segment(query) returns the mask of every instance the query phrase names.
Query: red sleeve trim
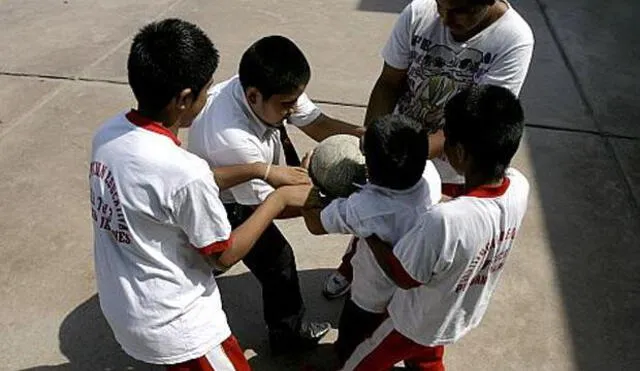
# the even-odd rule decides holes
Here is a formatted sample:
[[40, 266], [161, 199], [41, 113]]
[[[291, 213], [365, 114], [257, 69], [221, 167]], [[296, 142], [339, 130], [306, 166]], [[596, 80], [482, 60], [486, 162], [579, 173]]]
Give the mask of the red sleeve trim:
[[223, 241], [218, 241], [207, 246], [198, 249], [199, 253], [203, 255], [210, 255], [223, 252], [230, 248], [233, 243], [233, 236], [228, 239]]
[[398, 259], [393, 253], [393, 249], [386, 249], [383, 258], [386, 263], [390, 273], [392, 277], [390, 277], [400, 288], [407, 289], [413, 288], [421, 286], [421, 283], [413, 278], [405, 269], [401, 263]]

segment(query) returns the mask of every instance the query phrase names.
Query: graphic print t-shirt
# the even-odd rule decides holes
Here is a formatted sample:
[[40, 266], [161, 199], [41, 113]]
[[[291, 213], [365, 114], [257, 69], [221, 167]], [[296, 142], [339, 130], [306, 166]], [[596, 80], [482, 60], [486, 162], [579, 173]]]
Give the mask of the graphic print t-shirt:
[[[408, 89], [401, 97], [396, 107], [396, 112], [408, 116], [421, 122], [432, 121], [453, 95], [472, 84], [490, 84], [505, 87], [518, 95], [526, 76], [532, 55], [534, 40], [532, 32], [525, 20], [510, 6], [504, 15], [486, 29], [465, 42], [458, 42], [454, 40], [449, 28], [445, 26], [437, 10], [436, 0], [415, 0], [405, 8], [396, 23], [389, 39], [382, 52], [382, 56], [387, 64], [397, 69], [408, 70]], [[439, 124], [431, 128], [435, 130], [443, 124], [439, 120]]]

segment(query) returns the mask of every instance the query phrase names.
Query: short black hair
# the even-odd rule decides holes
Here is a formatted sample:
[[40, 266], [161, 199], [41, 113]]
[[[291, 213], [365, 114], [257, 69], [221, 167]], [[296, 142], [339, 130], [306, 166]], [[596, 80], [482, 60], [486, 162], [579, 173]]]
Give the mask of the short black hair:
[[428, 156], [429, 146], [427, 132], [422, 124], [405, 116], [399, 115], [386, 115], [373, 120], [366, 130], [364, 136], [363, 148], [370, 182], [377, 185], [397, 190], [407, 189], [415, 185], [422, 177]]
[[454, 96], [447, 104], [445, 108], [445, 120], [444, 131], [447, 145], [461, 144], [472, 159], [474, 166], [488, 179], [499, 179], [503, 176], [519, 146], [524, 129], [524, 113], [519, 100], [512, 92], [505, 88], [491, 85], [480, 85], [467, 88]]
[[210, 80], [218, 65], [219, 59], [218, 52], [209, 38], [198, 26], [179, 19], [166, 19], [161, 21], [151, 23], [143, 27], [134, 38], [127, 63], [129, 83], [138, 102], [141, 107], [152, 112], [159, 112], [178, 94], [185, 89], [190, 88], [196, 97]]
[[239, 78], [244, 90], [254, 86], [262, 95], [264, 99], [268, 99], [275, 94], [288, 94], [297, 90], [300, 86], [308, 84], [311, 74], [310, 66], [305, 56], [293, 41], [283, 36], [274, 35], [262, 38], [249, 47], [244, 53], [241, 59], [239, 69]]

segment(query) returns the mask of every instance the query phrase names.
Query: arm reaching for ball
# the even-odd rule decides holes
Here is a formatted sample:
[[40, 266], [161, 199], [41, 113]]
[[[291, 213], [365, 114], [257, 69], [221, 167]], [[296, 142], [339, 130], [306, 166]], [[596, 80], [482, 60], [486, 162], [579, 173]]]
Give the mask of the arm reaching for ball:
[[322, 224], [321, 217], [321, 212], [325, 205], [318, 188], [314, 187], [310, 192], [307, 200], [301, 212], [308, 230], [314, 235], [323, 235], [328, 233]]

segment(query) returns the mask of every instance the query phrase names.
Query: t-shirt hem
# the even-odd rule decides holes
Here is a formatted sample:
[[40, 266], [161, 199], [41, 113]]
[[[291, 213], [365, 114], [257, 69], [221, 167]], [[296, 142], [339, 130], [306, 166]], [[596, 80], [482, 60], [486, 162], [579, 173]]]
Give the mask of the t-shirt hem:
[[124, 347], [123, 348], [126, 353], [132, 357], [140, 361], [151, 364], [160, 365], [165, 365], [176, 364], [202, 357], [214, 348], [219, 345], [232, 335], [230, 330], [224, 333], [227, 335], [217, 337], [203, 345], [185, 353], [175, 356], [155, 358], [156, 357], [147, 357], [128, 350]]
[[386, 312], [386, 307], [383, 308], [379, 310], [375, 310], [371, 309], [371, 307], [367, 305], [363, 305], [361, 301], [360, 301], [352, 295], [351, 299], [353, 302], [355, 304], [361, 309], [367, 312], [378, 314], [381, 314]]
[[436, 346], [441, 346], [453, 344], [459, 340], [470, 331], [470, 328], [459, 334], [457, 336], [443, 339], [435, 339], [428, 341], [426, 341], [419, 336], [415, 336], [409, 331], [405, 331], [402, 326], [398, 326], [398, 322], [394, 315], [392, 311], [390, 311], [390, 317], [394, 325], [394, 329], [402, 335], [418, 344], [429, 347]]

